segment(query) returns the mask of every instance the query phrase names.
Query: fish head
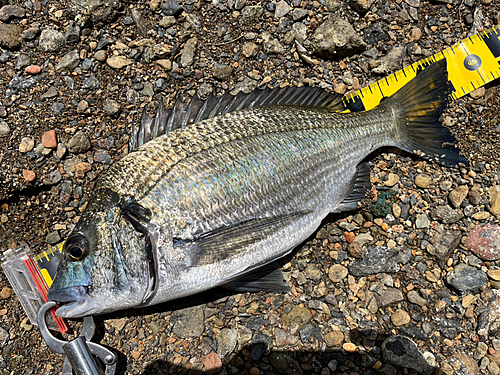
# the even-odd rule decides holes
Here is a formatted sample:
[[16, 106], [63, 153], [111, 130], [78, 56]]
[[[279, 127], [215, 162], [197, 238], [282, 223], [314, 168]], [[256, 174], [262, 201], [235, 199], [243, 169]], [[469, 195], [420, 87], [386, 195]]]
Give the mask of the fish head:
[[108, 189], [97, 191], [91, 198], [85, 211], [63, 246], [61, 261], [55, 278], [48, 294], [48, 299], [61, 304], [56, 313], [59, 317], [68, 317], [73, 318], [91, 315], [96, 315], [141, 305], [148, 288], [149, 270], [144, 246], [145, 238], [123, 216], [120, 207], [120, 199], [117, 193]]

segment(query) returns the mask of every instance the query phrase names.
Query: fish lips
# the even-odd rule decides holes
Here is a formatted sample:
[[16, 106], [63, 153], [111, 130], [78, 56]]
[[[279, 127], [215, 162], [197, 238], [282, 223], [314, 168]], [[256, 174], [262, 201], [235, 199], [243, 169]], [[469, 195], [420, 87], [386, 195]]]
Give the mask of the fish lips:
[[90, 315], [93, 313], [87, 307], [88, 296], [87, 289], [89, 288], [82, 286], [75, 286], [57, 290], [50, 289], [47, 295], [48, 300], [58, 303], [65, 303], [56, 310], [56, 315], [62, 318], [73, 317], [80, 317]]

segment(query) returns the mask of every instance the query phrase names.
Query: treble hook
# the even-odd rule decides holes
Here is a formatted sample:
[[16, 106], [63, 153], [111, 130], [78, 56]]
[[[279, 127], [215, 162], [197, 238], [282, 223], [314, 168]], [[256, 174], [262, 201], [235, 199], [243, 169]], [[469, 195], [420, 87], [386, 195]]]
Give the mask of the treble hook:
[[[73, 371], [78, 375], [114, 375], [116, 368], [116, 355], [108, 349], [100, 345], [90, 341], [94, 334], [95, 330], [95, 325], [92, 316], [83, 317], [83, 326], [82, 331], [78, 337], [71, 341], [64, 341], [57, 338], [52, 335], [47, 327], [45, 317], [47, 312], [57, 304], [53, 301], [49, 301], [42, 306], [38, 312], [38, 323], [41, 333], [49, 348], [57, 353], [66, 355], [63, 367], [63, 375], [72, 375]], [[105, 372], [102, 371], [95, 361], [94, 356], [98, 358], [105, 364], [106, 368]]]

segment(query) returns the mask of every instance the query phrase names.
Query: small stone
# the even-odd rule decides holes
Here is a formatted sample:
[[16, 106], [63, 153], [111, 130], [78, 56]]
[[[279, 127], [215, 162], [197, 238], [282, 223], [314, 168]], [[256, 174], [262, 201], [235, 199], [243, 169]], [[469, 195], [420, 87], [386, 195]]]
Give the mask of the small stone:
[[174, 16], [164, 16], [160, 21], [159, 25], [164, 28], [168, 28], [176, 24], [176, 20]]
[[70, 140], [68, 143], [68, 150], [73, 153], [80, 153], [88, 151], [91, 147], [91, 143], [90, 140], [86, 134], [81, 131], [78, 131]]
[[344, 343], [342, 347], [345, 351], [349, 353], [353, 353], [357, 352], [358, 348], [354, 343], [350, 343]]
[[15, 49], [19, 48], [21, 44], [21, 40], [20, 35], [23, 29], [20, 25], [12, 24], [6, 24], [0, 23], [0, 47], [3, 47], [7, 49]]
[[168, 59], [160, 59], [155, 62], [163, 68], [163, 69], [168, 70], [166, 71], [172, 70], [172, 61]]
[[187, 67], [192, 65], [194, 61], [195, 54], [197, 45], [199, 40], [195, 37], [188, 39], [185, 44], [181, 57], [181, 66], [183, 67]]
[[487, 271], [487, 275], [492, 279], [496, 281], [500, 281], [500, 269], [491, 269]]
[[31, 65], [27, 67], [26, 66], [25, 71], [28, 75], [29, 74], [33, 75], [38, 74], [41, 72], [41, 67], [37, 65]]
[[415, 227], [418, 229], [422, 229], [429, 228], [430, 224], [430, 222], [428, 216], [424, 213], [425, 214], [418, 215], [415, 221]]
[[[0, 8], [0, 20], [3, 22], [7, 22], [12, 18], [24, 18], [25, 16], [25, 9], [17, 5], [5, 5]], [[4, 2], [0, 2], [1, 5]]]
[[489, 192], [490, 200], [490, 210], [491, 214], [498, 216], [500, 216], [500, 188], [499, 184], [494, 186], [490, 187], [488, 191]]
[[80, 61], [80, 55], [78, 51], [74, 50], [64, 55], [59, 62], [56, 67], [56, 71], [71, 71], [77, 67]]
[[24, 153], [30, 152], [34, 147], [35, 143], [33, 139], [28, 137], [23, 137], [19, 146], [19, 152]]
[[491, 215], [489, 212], [485, 211], [482, 211], [478, 212], [473, 215], [473, 219], [478, 221], [487, 220], [489, 219]]
[[465, 185], [461, 185], [455, 189], [450, 192], [448, 196], [448, 199], [452, 205], [452, 206], [457, 207], [456, 208], [460, 206], [460, 205], [467, 196], [469, 190], [467, 186]]
[[417, 187], [424, 189], [428, 187], [431, 183], [432, 182], [431, 177], [425, 174], [418, 174], [415, 178], [415, 183]]
[[460, 294], [473, 293], [478, 292], [482, 288], [488, 284], [488, 278], [486, 273], [473, 267], [460, 263], [450, 272], [446, 276], [446, 280], [448, 284]]
[[352, 1], [350, 4], [356, 11], [363, 14], [367, 12], [373, 4], [375, 0], [354, 0], [356, 1]]
[[28, 170], [23, 170], [23, 177], [26, 182], [33, 182], [36, 178], [36, 174], [34, 171]]
[[419, 293], [415, 290], [412, 290], [408, 292], [407, 296], [409, 301], [414, 304], [421, 306], [425, 306], [426, 305], [428, 301], [425, 298], [421, 297]]
[[103, 108], [106, 113], [111, 116], [115, 116], [119, 113], [120, 109], [120, 107], [119, 103], [112, 99], [106, 98], [103, 102]]
[[59, 52], [63, 48], [66, 43], [66, 40], [64, 34], [56, 30], [50, 29], [44, 29], [41, 33], [39, 40], [39, 47], [46, 52]]
[[404, 301], [404, 297], [402, 293], [399, 289], [395, 288], [388, 288], [378, 296], [377, 297], [378, 306], [381, 307], [387, 306], [398, 302]]
[[290, 6], [288, 5], [286, 1], [282, 0], [276, 4], [275, 13], [274, 17], [278, 19], [282, 18], [283, 17], [287, 14], [288, 14], [290, 10]]
[[228, 354], [232, 353], [236, 346], [238, 342], [238, 335], [236, 330], [232, 329], [225, 328], [221, 330], [221, 331], [217, 340], [218, 343], [217, 348], [217, 353], [220, 358], [225, 358]]
[[323, 337], [323, 338], [325, 342], [328, 347], [341, 347], [342, 344], [344, 340], [344, 335], [342, 332], [338, 331], [333, 331], [328, 333]]
[[203, 333], [205, 329], [204, 316], [204, 311], [201, 305], [194, 306], [175, 311], [173, 315], [173, 322], [177, 322], [173, 329], [173, 333], [178, 337], [187, 339], [192, 338], [199, 338]]
[[466, 296], [462, 299], [462, 305], [464, 308], [468, 308], [471, 304], [475, 302], [477, 298], [475, 295], [471, 294], [470, 294]]
[[284, 374], [302, 374], [302, 370], [298, 362], [289, 355], [285, 353], [281, 352], [274, 352], [274, 351], [269, 354], [269, 360], [271, 364], [279, 373]]
[[469, 234], [466, 240], [465, 244], [469, 250], [471, 250], [475, 255], [484, 260], [492, 261], [500, 259], [500, 226], [492, 224], [482, 224], [473, 229]]
[[409, 323], [410, 321], [410, 315], [405, 311], [401, 309], [397, 309], [391, 316], [391, 320], [394, 325], [398, 327]]
[[41, 97], [41, 99], [50, 99], [58, 96], [59, 94], [58, 90], [53, 86], [51, 86]]
[[328, 274], [330, 279], [334, 282], [340, 282], [345, 279], [348, 273], [348, 269], [345, 267], [339, 264], [335, 264], [330, 267]]
[[260, 332], [258, 332], [253, 335], [252, 340], [252, 346], [250, 358], [254, 361], [260, 361], [268, 347], [269, 344], [271, 340], [271, 337]]
[[243, 45], [242, 52], [243, 55], [248, 58], [254, 55], [259, 49], [258, 45], [252, 42], [248, 42]]
[[294, 323], [299, 324], [300, 328], [311, 321], [312, 317], [312, 313], [307, 307], [301, 306], [294, 306], [291, 311], [287, 313], [284, 311], [281, 318], [284, 326], [290, 327]]
[[202, 362], [204, 366], [205, 372], [208, 375], [216, 374], [222, 370], [222, 362], [220, 357], [214, 352], [212, 352], [207, 355], [201, 359]]
[[55, 130], [50, 130], [46, 132], [45, 132], [42, 137], [42, 143], [44, 147], [49, 148], [53, 148], [57, 147], [57, 143], [56, 134]]
[[417, 345], [410, 339], [406, 337], [398, 335], [393, 335], [386, 338], [382, 344], [382, 352], [384, 360], [388, 363], [396, 366], [403, 367], [415, 370], [419, 374], [426, 375], [430, 375], [434, 372], [435, 368], [429, 364], [423, 355], [418, 349]]
[[0, 292], [0, 298], [2, 299], [6, 299], [10, 298], [14, 290], [8, 287], [3, 287], [1, 291]]
[[77, 178], [83, 178], [85, 174], [86, 173], [91, 170], [91, 167], [89, 163], [85, 162], [80, 162], [76, 164], [71, 168], [71, 172], [75, 174]]
[[10, 133], [10, 128], [6, 122], [4, 121], [0, 121], [0, 138], [7, 137]]
[[470, 93], [471, 98], [474, 99], [478, 99], [484, 96], [485, 92], [485, 87], [481, 87], [471, 92]]
[[397, 183], [399, 182], [399, 177], [398, 175], [393, 173], [389, 173], [388, 176], [388, 178], [385, 182], [384, 180], [384, 185], [388, 187], [392, 187]]
[[60, 236], [58, 231], [54, 231], [47, 235], [46, 238], [46, 242], [52, 245], [59, 243], [61, 240]]
[[114, 69], [121, 69], [133, 63], [133, 61], [123, 56], [110, 56], [106, 61], [107, 64]]
[[363, 254], [362, 244], [361, 241], [356, 241], [356, 238], [360, 235], [357, 235], [353, 243], [349, 244], [347, 249], [350, 255], [355, 258], [358, 259], [362, 258]]
[[380, 273], [380, 272], [393, 273], [398, 272], [400, 268], [399, 263], [401, 260], [401, 252], [395, 249], [387, 247], [368, 247], [365, 252], [362, 259], [357, 259], [348, 266], [350, 274], [357, 277], [370, 275]]
[[67, 151], [67, 147], [64, 145], [60, 143], [58, 143], [56, 151], [56, 156], [60, 159], [62, 159], [65, 155]]
[[227, 81], [231, 75], [232, 73], [232, 69], [230, 66], [222, 64], [216, 63], [212, 69], [212, 73], [216, 79], [223, 81]]
[[162, 12], [167, 16], [176, 16], [180, 14], [182, 12], [183, 8], [176, 0], [166, 0], [163, 4], [161, 8]]

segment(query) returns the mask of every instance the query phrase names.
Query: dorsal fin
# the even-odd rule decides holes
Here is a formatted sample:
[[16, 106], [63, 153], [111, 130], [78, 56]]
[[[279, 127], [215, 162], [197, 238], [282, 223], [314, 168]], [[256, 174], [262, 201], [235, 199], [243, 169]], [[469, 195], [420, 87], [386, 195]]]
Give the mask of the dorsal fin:
[[155, 117], [150, 117], [144, 108], [138, 127], [133, 123], [129, 140], [129, 152], [134, 151], [143, 144], [157, 137], [167, 133], [175, 129], [207, 119], [239, 110], [264, 106], [275, 105], [310, 106], [324, 108], [332, 112], [343, 110], [342, 95], [330, 93], [318, 87], [286, 87], [275, 89], [257, 89], [247, 94], [242, 92], [234, 96], [228, 92], [219, 98], [212, 95], [206, 100], [200, 100], [196, 94], [188, 105], [184, 104], [178, 98], [172, 110], [167, 110], [161, 98]]

